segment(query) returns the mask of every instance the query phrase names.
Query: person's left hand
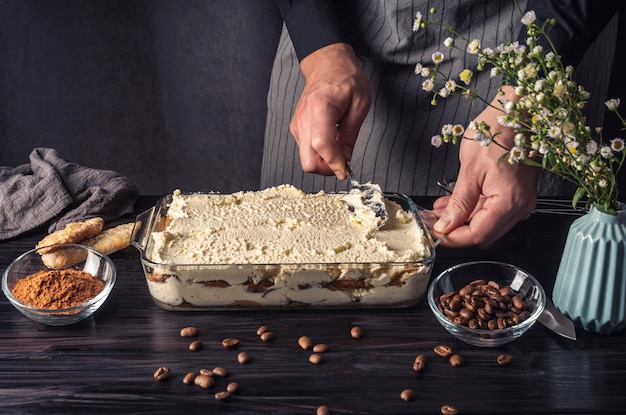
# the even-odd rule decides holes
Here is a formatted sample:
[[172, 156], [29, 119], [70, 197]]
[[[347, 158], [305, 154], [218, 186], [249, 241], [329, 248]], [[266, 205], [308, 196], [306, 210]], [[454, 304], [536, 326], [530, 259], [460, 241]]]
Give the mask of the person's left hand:
[[[459, 173], [452, 195], [438, 198], [433, 205], [433, 211], [438, 218], [434, 230], [446, 236], [441, 246], [454, 247], [476, 246], [481, 247], [489, 246], [507, 233], [515, 224], [529, 215], [536, 206], [538, 169], [521, 163], [509, 163], [507, 158], [499, 165], [496, 160], [506, 151], [493, 143], [485, 147], [472, 140], [462, 139], [459, 156], [461, 164]], [[504, 127], [498, 123], [497, 118], [503, 112], [490, 106], [477, 117], [476, 122], [484, 121], [491, 126], [491, 133], [499, 132], [497, 140], [510, 148], [513, 144], [513, 129]], [[491, 105], [500, 106], [498, 99], [503, 98], [498, 95]], [[509, 89], [506, 97], [510, 99], [516, 98]]]

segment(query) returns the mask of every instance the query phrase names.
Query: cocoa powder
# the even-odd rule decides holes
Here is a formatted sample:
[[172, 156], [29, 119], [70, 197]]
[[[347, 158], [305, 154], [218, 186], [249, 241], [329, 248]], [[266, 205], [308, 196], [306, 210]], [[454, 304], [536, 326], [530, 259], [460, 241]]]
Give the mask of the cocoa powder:
[[101, 292], [104, 286], [103, 282], [87, 272], [71, 269], [63, 270], [43, 270], [19, 280], [12, 289], [13, 296], [21, 302], [30, 306], [43, 309], [62, 309], [77, 306], [91, 299]]

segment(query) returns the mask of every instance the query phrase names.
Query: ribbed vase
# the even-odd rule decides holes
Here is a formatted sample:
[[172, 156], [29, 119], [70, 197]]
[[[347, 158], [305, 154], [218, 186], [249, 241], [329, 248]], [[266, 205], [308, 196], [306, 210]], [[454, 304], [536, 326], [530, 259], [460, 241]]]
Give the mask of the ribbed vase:
[[620, 210], [616, 216], [604, 213], [592, 207], [587, 214], [575, 220], [570, 227], [557, 275], [552, 295], [553, 301], [558, 309], [574, 321], [575, 325], [588, 331], [608, 334], [626, 328], [626, 210]]

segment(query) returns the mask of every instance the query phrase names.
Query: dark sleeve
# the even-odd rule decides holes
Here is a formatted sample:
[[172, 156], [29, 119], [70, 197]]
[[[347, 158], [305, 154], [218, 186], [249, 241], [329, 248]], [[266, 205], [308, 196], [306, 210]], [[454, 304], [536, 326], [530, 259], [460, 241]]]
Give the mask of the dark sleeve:
[[297, 56], [300, 61], [313, 52], [328, 45], [336, 43], [347, 43], [346, 37], [341, 29], [341, 11], [337, 1], [329, 0], [274, 0], [281, 14], [293, 43]]
[[[553, 17], [556, 21], [556, 25], [550, 28], [548, 33], [562, 59], [565, 64], [576, 66], [582, 59], [585, 52], [619, 9], [621, 1], [617, 0], [606, 0], [602, 1], [592, 0], [528, 0], [527, 10], [534, 10], [538, 21], [542, 22]], [[520, 35], [520, 42], [525, 41], [527, 35], [524, 29]]]

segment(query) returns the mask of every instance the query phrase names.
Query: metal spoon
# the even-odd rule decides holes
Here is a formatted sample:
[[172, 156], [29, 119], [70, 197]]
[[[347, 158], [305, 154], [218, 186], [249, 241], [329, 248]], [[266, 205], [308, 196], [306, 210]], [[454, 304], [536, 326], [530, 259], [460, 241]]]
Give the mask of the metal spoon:
[[388, 215], [386, 207], [384, 203], [384, 194], [379, 186], [370, 182], [363, 184], [356, 179], [348, 163], [346, 163], [346, 172], [350, 181], [351, 188], [351, 192], [355, 190], [359, 191], [361, 193], [360, 198], [364, 206], [372, 210], [376, 217], [380, 218], [382, 226], [387, 219]]

